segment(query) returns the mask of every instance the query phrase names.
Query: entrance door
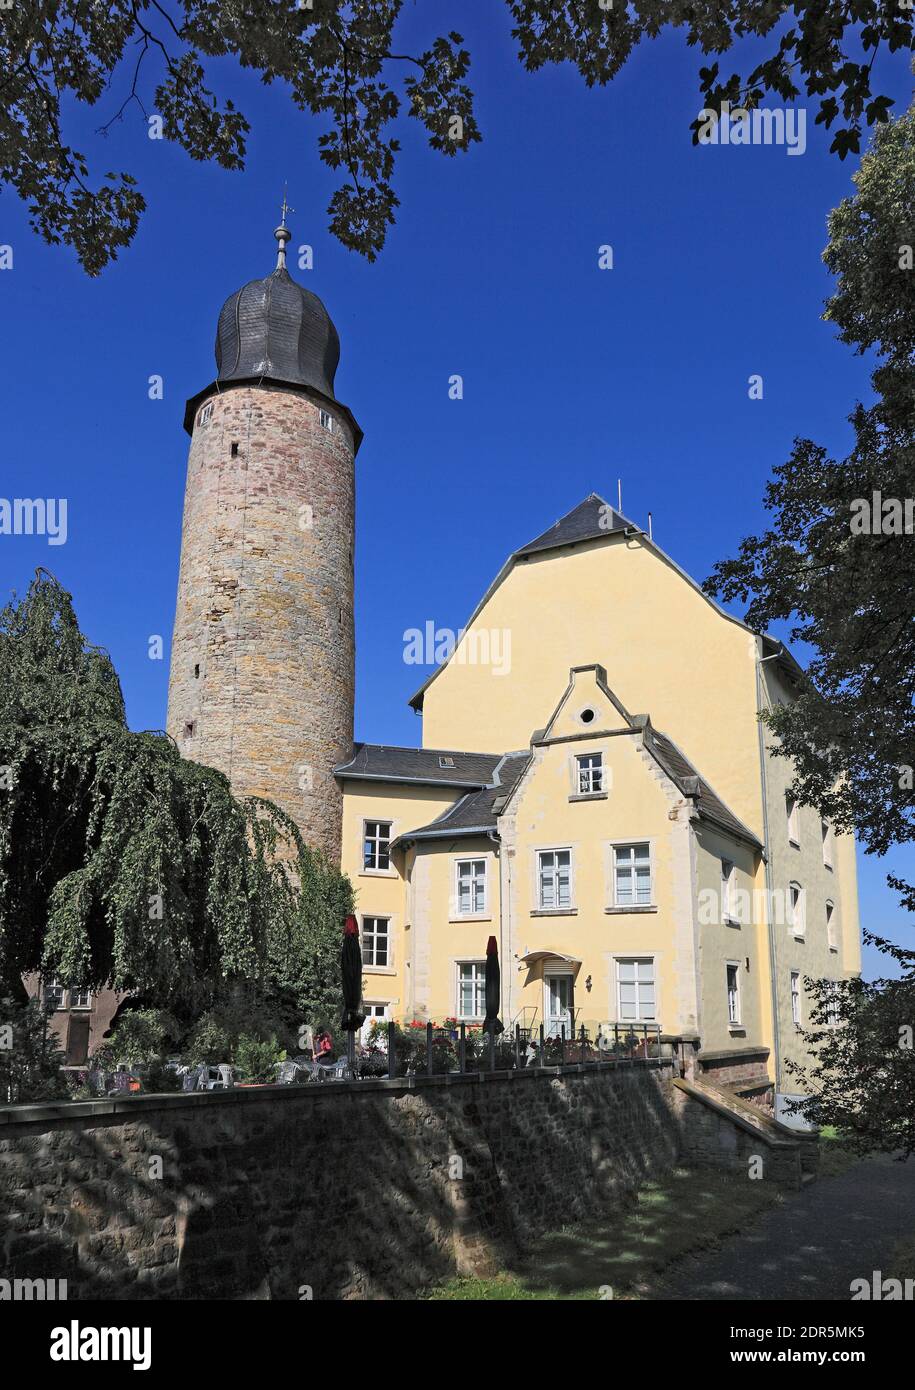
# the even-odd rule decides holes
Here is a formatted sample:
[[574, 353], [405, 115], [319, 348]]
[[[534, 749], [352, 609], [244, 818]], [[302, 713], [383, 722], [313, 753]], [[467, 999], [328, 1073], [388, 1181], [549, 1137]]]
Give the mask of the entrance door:
[[90, 1034], [90, 1019], [88, 1014], [74, 1014], [69, 1016], [66, 1050], [66, 1064], [70, 1066], [82, 1065], [87, 1062]]
[[573, 983], [571, 974], [544, 976], [545, 992], [545, 1033], [547, 1037], [560, 1037], [563, 1024], [567, 1040], [571, 1037], [572, 1027], [572, 989]]

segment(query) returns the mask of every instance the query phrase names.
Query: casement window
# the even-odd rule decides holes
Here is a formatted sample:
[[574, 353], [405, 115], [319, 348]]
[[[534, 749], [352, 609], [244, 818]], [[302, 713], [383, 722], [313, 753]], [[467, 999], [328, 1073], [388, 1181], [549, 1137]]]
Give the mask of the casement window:
[[825, 907], [826, 932], [828, 948], [832, 951], [836, 951], [838, 948], [837, 944], [835, 910], [834, 904], [831, 900], [827, 900]]
[[576, 794], [581, 795], [590, 795], [600, 793], [604, 790], [603, 759], [600, 753], [577, 755], [575, 760], [576, 766]]
[[789, 886], [789, 925], [794, 936], [805, 936], [806, 924], [806, 915], [805, 894], [803, 889], [797, 882], [792, 882]]
[[363, 859], [364, 869], [370, 871], [387, 871], [390, 867], [390, 845], [392, 821], [364, 821], [364, 850]]
[[213, 403], [207, 403], [200, 409], [197, 419], [198, 425], [202, 426], [207, 424], [212, 416], [213, 412]]
[[323, 428], [330, 432], [333, 432], [333, 418], [331, 414], [325, 410], [321, 409], [320, 412], [320, 423]]
[[831, 869], [833, 867], [832, 858], [832, 834], [830, 826], [824, 821], [821, 826], [822, 836], [822, 853], [824, 866]]
[[538, 895], [539, 907], [546, 910], [570, 908], [572, 904], [571, 891], [571, 850], [561, 850], [539, 851], [538, 856]]
[[56, 1010], [64, 1009], [65, 990], [62, 984], [55, 980], [44, 986], [44, 1007]]
[[730, 1025], [739, 1025], [741, 1020], [740, 997], [739, 964], [735, 962], [727, 962], [726, 967], [726, 973], [728, 1020]]
[[790, 975], [790, 990], [792, 1018], [795, 1025], [801, 1026], [801, 993], [800, 972], [793, 971]]
[[457, 1018], [468, 1020], [483, 1018], [485, 1014], [485, 962], [479, 961], [458, 963]]
[[371, 967], [387, 967], [391, 964], [390, 919], [385, 917], [365, 916], [362, 920], [362, 948], [364, 965]]
[[788, 835], [789, 841], [794, 846], [799, 847], [799, 809], [797, 801], [786, 797]]
[[71, 1009], [89, 1009], [91, 1006], [91, 990], [87, 988], [71, 988], [69, 995], [69, 1005]]
[[722, 858], [721, 863], [721, 912], [722, 922], [726, 924], [734, 919], [732, 890], [734, 883], [734, 864], [729, 860]]
[[614, 905], [623, 907], [646, 906], [652, 904], [652, 876], [650, 846], [647, 842], [613, 846]]
[[830, 980], [825, 997], [825, 1015], [827, 1024], [834, 1026], [840, 1022], [840, 991], [838, 982]]
[[617, 961], [617, 990], [618, 1020], [623, 1021], [655, 1021], [657, 1017], [656, 1007], [655, 970], [653, 957], [636, 959], [621, 959]]
[[456, 915], [463, 916], [480, 915], [486, 912], [486, 861], [482, 858], [456, 860], [455, 872], [456, 876]]

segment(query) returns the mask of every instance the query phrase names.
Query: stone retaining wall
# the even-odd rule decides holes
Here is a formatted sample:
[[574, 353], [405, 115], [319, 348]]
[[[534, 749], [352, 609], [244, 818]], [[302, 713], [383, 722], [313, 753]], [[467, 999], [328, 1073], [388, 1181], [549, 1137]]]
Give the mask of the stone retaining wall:
[[200, 1096], [149, 1097], [71, 1106], [26, 1107], [0, 1113], [0, 1240], [3, 1277], [67, 1278], [70, 1298], [166, 1296], [299, 1298], [402, 1297], [453, 1272], [490, 1269], [538, 1232], [597, 1214], [674, 1162], [678, 1140], [668, 1101], [670, 1072], [637, 1065], [577, 1072], [572, 1068], [461, 1078], [237, 1090]]
[[0, 1108], [0, 1278], [66, 1278], [70, 1299], [166, 1297], [314, 1299], [406, 1297], [455, 1272], [490, 1272], [543, 1231], [601, 1216], [644, 1182], [662, 1175], [683, 1151], [683, 1130], [697, 1134], [698, 1120], [685, 1121], [669, 1068], [637, 1063], [558, 1068], [461, 1077], [242, 1089], [206, 1095], [152, 1096], [68, 1105]]

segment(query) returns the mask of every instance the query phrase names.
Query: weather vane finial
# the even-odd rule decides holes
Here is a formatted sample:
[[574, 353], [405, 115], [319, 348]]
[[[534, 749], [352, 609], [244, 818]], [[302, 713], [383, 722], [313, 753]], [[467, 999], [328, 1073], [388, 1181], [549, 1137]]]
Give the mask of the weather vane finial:
[[276, 229], [274, 234], [279, 244], [277, 263], [277, 269], [286, 269], [286, 244], [290, 239], [290, 234], [287, 225], [287, 214], [296, 210], [288, 205], [287, 198], [287, 186], [285, 183], [281, 213], [281, 223]]

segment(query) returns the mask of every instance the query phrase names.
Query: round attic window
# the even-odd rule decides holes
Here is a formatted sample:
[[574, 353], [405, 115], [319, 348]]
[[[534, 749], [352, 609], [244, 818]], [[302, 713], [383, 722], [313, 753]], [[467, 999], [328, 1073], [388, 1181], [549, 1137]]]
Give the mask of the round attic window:
[[595, 712], [592, 708], [588, 707], [580, 712], [579, 718], [582, 723], [589, 724], [595, 719]]

